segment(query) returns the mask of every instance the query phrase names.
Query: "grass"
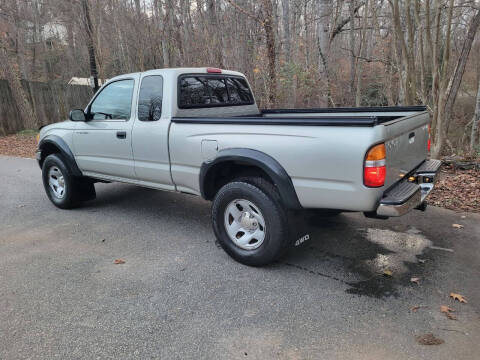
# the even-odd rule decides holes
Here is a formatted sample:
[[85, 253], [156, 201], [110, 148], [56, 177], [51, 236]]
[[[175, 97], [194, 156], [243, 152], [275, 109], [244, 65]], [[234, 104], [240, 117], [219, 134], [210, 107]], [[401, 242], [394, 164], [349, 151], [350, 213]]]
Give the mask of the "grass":
[[26, 130], [22, 130], [18, 132], [17, 131], [17, 135], [22, 136], [34, 136], [38, 134], [39, 132], [38, 130], [32, 129], [24, 129]]

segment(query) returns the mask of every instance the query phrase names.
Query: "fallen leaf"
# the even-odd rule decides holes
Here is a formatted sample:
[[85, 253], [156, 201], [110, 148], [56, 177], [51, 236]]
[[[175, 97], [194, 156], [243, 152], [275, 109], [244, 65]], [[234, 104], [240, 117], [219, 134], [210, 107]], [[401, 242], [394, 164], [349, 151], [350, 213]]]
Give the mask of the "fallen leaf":
[[419, 262], [423, 264], [427, 261], [424, 259], [418, 259]]
[[387, 269], [383, 271], [383, 275], [386, 276], [391, 277], [393, 274], [394, 273], [390, 270]]
[[455, 310], [446, 305], [441, 305], [440, 307], [440, 311], [443, 313], [447, 313], [454, 312]]
[[451, 320], [457, 320], [456, 316], [450, 313], [446, 313], [447, 318]]
[[462, 295], [451, 292], [449, 296], [453, 298], [453, 300], [457, 300], [461, 303], [467, 303], [467, 301]]
[[464, 226], [460, 224], [452, 224], [452, 227], [458, 229], [462, 229]]
[[426, 308], [429, 306], [425, 305], [414, 305], [416, 306], [412, 306], [410, 309], [410, 311], [415, 312], [421, 308]]
[[429, 334], [420, 335], [416, 337], [416, 339], [419, 344], [426, 345], [439, 345], [444, 343], [444, 340], [437, 338], [431, 333], [427, 333]]
[[409, 280], [412, 282], [417, 284], [418, 286], [419, 284], [420, 278], [418, 277], [413, 277]]
[[116, 259], [114, 262], [114, 264], [125, 264], [126, 261], [122, 259]]

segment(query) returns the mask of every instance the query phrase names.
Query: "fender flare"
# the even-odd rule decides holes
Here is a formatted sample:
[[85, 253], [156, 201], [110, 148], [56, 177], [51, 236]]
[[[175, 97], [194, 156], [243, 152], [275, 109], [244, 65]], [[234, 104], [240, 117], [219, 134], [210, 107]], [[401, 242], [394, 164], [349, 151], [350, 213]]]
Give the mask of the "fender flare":
[[[71, 150], [67, 144], [62, 138], [57, 135], [48, 135], [40, 141], [38, 146], [38, 150], [42, 153], [47, 147], [52, 145], [56, 147], [67, 162], [66, 166], [68, 166], [74, 176], [79, 177], [83, 176], [78, 167], [73, 154]], [[38, 160], [40, 167], [41, 167], [45, 158], [45, 156], [41, 153], [41, 159]]]
[[201, 167], [199, 177], [200, 191], [203, 198], [207, 200], [212, 200], [214, 191], [212, 177], [215, 173], [219, 165], [226, 162], [232, 162], [257, 167], [261, 169], [270, 177], [274, 184], [278, 189], [283, 204], [289, 209], [301, 209], [302, 207], [299, 201], [291, 179], [286, 171], [279, 162], [272, 157], [260, 151], [246, 148], [231, 148], [219, 151], [218, 156], [214, 159], [208, 162], [204, 162]]

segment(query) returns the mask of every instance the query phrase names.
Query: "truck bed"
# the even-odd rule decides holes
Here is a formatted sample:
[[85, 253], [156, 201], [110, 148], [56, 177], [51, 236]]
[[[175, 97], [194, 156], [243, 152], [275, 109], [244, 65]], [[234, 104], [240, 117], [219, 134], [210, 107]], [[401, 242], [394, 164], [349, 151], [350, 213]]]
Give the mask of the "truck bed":
[[[182, 191], [197, 193], [198, 189], [193, 186], [197, 170], [191, 167], [194, 163], [210, 160], [204, 154], [215, 156], [215, 151], [235, 147], [258, 149], [278, 160], [292, 179], [301, 203], [305, 207], [314, 207], [321, 203], [327, 208], [338, 208], [344, 210], [365, 210], [365, 203], [369, 198], [371, 210], [375, 209], [384, 192], [390, 188], [420, 165], [427, 157], [427, 147], [429, 115], [424, 106], [404, 107], [348, 108], [316, 109], [282, 109], [264, 110], [255, 115], [244, 116], [172, 117], [172, 135], [174, 140], [170, 142], [172, 153], [172, 177]], [[385, 143], [387, 174], [385, 184], [382, 188], [366, 188], [363, 184], [363, 169], [364, 157], [369, 148], [377, 143]], [[193, 148], [190, 142], [197, 142], [203, 151], [197, 155], [185, 150]], [[213, 144], [214, 152], [204, 151], [205, 144]], [[192, 179], [188, 183], [184, 181], [186, 174], [192, 174]], [[198, 156], [203, 156], [202, 160], [193, 160]]]

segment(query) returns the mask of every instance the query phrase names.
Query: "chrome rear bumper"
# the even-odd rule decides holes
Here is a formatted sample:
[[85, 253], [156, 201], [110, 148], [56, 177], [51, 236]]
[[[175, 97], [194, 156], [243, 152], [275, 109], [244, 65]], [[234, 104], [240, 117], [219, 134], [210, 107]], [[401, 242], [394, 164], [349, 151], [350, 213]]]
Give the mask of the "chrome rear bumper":
[[441, 165], [441, 160], [427, 160], [421, 164], [409, 178], [402, 181], [386, 192], [381, 200], [376, 212], [379, 217], [392, 217], [401, 216], [405, 214], [409, 211], [422, 205], [422, 204], [433, 189], [435, 182], [438, 178], [437, 173]]

